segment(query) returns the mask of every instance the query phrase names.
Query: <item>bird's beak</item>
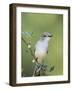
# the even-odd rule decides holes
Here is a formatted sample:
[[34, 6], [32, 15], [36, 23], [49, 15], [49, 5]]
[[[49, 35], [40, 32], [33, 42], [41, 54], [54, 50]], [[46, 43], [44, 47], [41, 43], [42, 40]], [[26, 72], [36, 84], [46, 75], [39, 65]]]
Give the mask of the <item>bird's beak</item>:
[[48, 35], [48, 37], [53, 37], [52, 33], [51, 35]]

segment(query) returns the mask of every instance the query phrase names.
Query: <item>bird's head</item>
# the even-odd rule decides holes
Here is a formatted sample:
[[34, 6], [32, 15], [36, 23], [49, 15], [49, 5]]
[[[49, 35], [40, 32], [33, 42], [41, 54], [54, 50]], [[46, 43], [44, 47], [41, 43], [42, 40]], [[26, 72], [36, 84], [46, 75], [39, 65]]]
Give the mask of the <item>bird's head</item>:
[[53, 35], [51, 33], [45, 32], [41, 35], [41, 38], [46, 39], [49, 41]]

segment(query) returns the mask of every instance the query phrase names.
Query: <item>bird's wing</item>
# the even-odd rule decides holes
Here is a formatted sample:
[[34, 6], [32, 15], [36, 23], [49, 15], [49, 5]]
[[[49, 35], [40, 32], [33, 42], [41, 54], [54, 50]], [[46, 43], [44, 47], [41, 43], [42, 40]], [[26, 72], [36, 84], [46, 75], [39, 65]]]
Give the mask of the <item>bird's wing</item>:
[[[36, 50], [36, 45], [34, 48], [34, 55]], [[38, 61], [38, 57], [35, 57], [36, 59], [35, 58], [36, 62], [38, 62], [37, 59]]]
[[48, 49], [46, 53], [48, 54]]
[[48, 48], [47, 46], [46, 52], [48, 55]]

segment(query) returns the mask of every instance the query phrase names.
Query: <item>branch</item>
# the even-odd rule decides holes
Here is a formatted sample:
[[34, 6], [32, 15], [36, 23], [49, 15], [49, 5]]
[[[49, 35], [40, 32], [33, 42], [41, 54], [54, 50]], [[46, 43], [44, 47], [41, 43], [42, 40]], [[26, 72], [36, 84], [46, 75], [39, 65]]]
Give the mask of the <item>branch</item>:
[[[36, 62], [36, 58], [32, 50], [32, 48], [29, 48], [29, 50], [32, 56], [35, 60]], [[22, 38], [23, 42], [25, 43], [28, 48], [28, 46], [29, 44], [25, 41], [23, 37]]]

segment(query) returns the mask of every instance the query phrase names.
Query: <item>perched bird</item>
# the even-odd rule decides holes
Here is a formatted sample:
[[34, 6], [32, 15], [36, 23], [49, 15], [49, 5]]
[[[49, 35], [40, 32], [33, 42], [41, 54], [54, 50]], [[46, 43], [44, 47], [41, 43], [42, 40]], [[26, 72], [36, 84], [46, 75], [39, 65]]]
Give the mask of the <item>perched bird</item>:
[[50, 40], [53, 35], [47, 32], [44, 32], [41, 36], [39, 40], [37, 42], [35, 46], [35, 53], [36, 61], [41, 64], [43, 61], [48, 52], [48, 45]]

